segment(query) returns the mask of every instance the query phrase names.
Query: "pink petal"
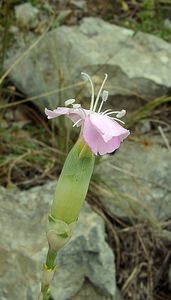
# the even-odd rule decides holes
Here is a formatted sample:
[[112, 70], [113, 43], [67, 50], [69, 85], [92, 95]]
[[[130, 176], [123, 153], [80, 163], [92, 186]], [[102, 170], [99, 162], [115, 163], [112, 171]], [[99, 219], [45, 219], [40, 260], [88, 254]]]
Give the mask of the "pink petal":
[[83, 137], [85, 141], [95, 155], [97, 155], [98, 150], [97, 148], [98, 140], [100, 136], [98, 132], [92, 124], [89, 117], [87, 117], [84, 122], [83, 129]]
[[46, 108], [45, 109], [45, 114], [46, 114], [48, 119], [56, 118], [57, 117], [61, 115], [68, 114], [69, 112], [69, 108], [61, 107], [58, 108], [52, 111]]
[[103, 139], [101, 139], [101, 142], [99, 139], [98, 146], [98, 151], [100, 155], [104, 155], [105, 154], [114, 152], [114, 151], [120, 147], [120, 141], [119, 137], [113, 137], [110, 141], [106, 142], [105, 143]]
[[112, 139], [106, 142], [104, 140], [101, 135], [92, 124], [90, 120], [90, 117], [87, 117], [85, 120], [83, 127], [83, 137], [85, 141], [95, 155], [98, 153], [101, 155], [103, 155], [107, 153], [110, 153], [116, 150], [120, 145], [120, 138], [118, 137], [112, 137]]
[[79, 120], [81, 121], [76, 125], [79, 126], [83, 123], [81, 122], [83, 119], [83, 114], [80, 110], [76, 109], [63, 107], [60, 107], [52, 111], [46, 108], [45, 109], [45, 114], [47, 115], [48, 119], [51, 119], [57, 117], [61, 115], [67, 115], [74, 123], [78, 121]]
[[94, 113], [90, 115], [90, 120], [91, 122], [100, 134], [104, 140], [106, 142], [110, 140], [111, 140], [112, 137], [115, 137], [120, 136], [121, 140], [122, 140], [128, 136], [129, 135], [129, 131], [121, 126], [119, 123], [114, 120], [111, 120], [108, 116], [102, 115], [95, 113]]

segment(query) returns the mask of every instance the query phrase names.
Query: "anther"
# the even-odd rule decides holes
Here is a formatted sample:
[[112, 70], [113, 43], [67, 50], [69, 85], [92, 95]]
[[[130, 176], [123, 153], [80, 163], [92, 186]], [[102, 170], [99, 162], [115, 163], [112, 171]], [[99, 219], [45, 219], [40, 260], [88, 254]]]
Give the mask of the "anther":
[[118, 118], [123, 118], [121, 117], [125, 116], [126, 112], [127, 111], [123, 109], [119, 112], [118, 113], [116, 116]]
[[108, 91], [104, 90], [102, 93], [102, 100], [100, 106], [98, 110], [98, 112], [99, 114], [101, 110], [104, 102], [106, 102], [108, 98], [108, 93], [109, 95]]
[[80, 108], [82, 106], [79, 104], [73, 104], [73, 108], [76, 109]]
[[68, 106], [74, 103], [75, 101], [75, 99], [69, 99], [65, 101], [65, 106]]
[[102, 101], [105, 102], [107, 101], [109, 93], [107, 90], [104, 90], [102, 93]]

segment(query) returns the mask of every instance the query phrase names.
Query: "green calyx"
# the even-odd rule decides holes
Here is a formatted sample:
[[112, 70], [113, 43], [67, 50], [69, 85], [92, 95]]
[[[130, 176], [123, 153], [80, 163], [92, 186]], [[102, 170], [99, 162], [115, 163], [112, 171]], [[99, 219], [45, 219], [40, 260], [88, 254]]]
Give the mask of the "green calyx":
[[84, 142], [80, 137], [79, 139], [68, 155], [64, 165], [56, 187], [55, 195], [54, 200], [52, 205], [51, 214], [54, 219], [62, 220], [68, 224], [75, 222], [78, 218], [80, 210], [85, 199], [90, 181], [94, 166], [94, 161], [95, 159], [93, 154], [90, 149]]
[[[69, 224], [64, 222], [64, 221], [58, 219], [54, 219], [53, 216], [49, 215], [47, 227], [47, 239], [49, 244], [49, 248], [51, 252], [51, 256], [50, 257], [52, 258], [54, 252], [54, 256], [56, 252], [57, 252], [68, 242], [72, 235], [72, 232], [76, 222], [73, 222]], [[51, 265], [49, 262], [48, 267]]]

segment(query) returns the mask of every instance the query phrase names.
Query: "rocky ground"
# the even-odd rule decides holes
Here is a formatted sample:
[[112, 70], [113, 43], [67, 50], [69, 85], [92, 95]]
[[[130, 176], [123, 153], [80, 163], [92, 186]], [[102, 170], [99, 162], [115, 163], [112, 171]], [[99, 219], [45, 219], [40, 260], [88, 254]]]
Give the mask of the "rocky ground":
[[66, 122], [55, 122], [52, 126], [44, 119], [44, 105], [54, 108], [68, 98], [74, 97], [83, 105], [88, 107], [89, 91], [85, 83], [81, 81], [80, 72], [84, 71], [91, 75], [97, 90], [105, 73], [110, 77], [105, 88], [109, 91], [109, 107], [117, 109], [127, 108], [126, 126], [132, 131], [129, 140], [124, 142], [121, 148], [113, 154], [98, 159], [87, 198], [88, 205], [83, 208], [77, 228], [71, 241], [60, 253], [57, 262], [58, 268], [53, 282], [52, 293], [53, 299], [68, 300], [90, 299], [105, 300], [169, 300], [171, 289], [171, 258], [170, 254], [171, 238], [171, 156], [170, 135], [171, 131], [170, 108], [171, 37], [169, 14], [171, 7], [158, 1], [158, 7], [150, 0], [147, 9], [142, 5], [142, 1], [118, 1], [115, 5], [111, 0], [102, 5], [102, 1], [46, 1], [5, 6], [12, 21], [2, 24], [9, 34], [10, 40], [1, 42], [1, 62], [3, 56], [3, 68], [0, 93], [1, 97], [0, 106], [1, 111], [0, 136], [0, 226], [2, 234], [1, 238], [0, 255], [2, 273], [0, 277], [0, 298], [4, 300], [31, 300], [37, 298], [42, 264], [45, 258], [47, 247], [45, 235], [46, 220], [57, 178], [67, 153], [78, 135]]

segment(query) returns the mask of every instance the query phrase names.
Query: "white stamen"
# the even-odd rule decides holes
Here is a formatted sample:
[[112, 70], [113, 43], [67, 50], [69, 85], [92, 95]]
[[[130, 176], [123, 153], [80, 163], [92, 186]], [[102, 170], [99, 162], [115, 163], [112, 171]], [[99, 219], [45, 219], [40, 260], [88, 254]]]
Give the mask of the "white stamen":
[[85, 110], [83, 108], [79, 108], [79, 109], [82, 113], [83, 114], [83, 118], [87, 116]]
[[110, 111], [112, 112], [105, 113], [105, 115], [109, 115], [116, 114], [120, 113], [120, 111]]
[[95, 104], [92, 110], [95, 111], [98, 104], [99, 99], [104, 85], [107, 79], [108, 75], [106, 74], [105, 73], [105, 77], [103, 82], [100, 88], [96, 99]]
[[106, 113], [111, 111], [111, 109], [108, 109], [103, 112], [102, 113], [102, 114], [106, 114]]
[[126, 110], [122, 109], [121, 111], [113, 111], [109, 112], [105, 113], [107, 112], [103, 113], [104, 114], [108, 116], [114, 114], [118, 114], [116, 116], [117, 118], [121, 118], [126, 114]]
[[79, 104], [73, 104], [73, 108], [76, 109], [80, 108], [82, 106]]
[[75, 101], [75, 99], [69, 99], [65, 101], [65, 106], [68, 106], [74, 103]]
[[109, 95], [108, 91], [104, 90], [102, 93], [102, 100], [100, 106], [98, 110], [98, 112], [99, 114], [101, 110], [104, 102], [106, 102], [108, 98], [108, 93]]
[[113, 117], [109, 117], [110, 119], [115, 120], [123, 124], [125, 124], [125, 122], [124, 122], [119, 119]]
[[87, 79], [88, 79], [91, 85], [91, 90], [92, 94], [91, 95], [91, 99], [90, 110], [94, 109], [93, 108], [94, 102], [94, 88], [93, 83], [90, 77], [87, 73], [81, 72], [81, 75]]
[[123, 109], [119, 112], [118, 113], [116, 116], [118, 118], [123, 118], [121, 117], [125, 116], [126, 112], [127, 111]]
[[74, 127], [83, 119], [80, 119], [74, 123], [73, 126]]
[[105, 102], [107, 101], [109, 93], [107, 90], [103, 90], [102, 95], [102, 101]]

